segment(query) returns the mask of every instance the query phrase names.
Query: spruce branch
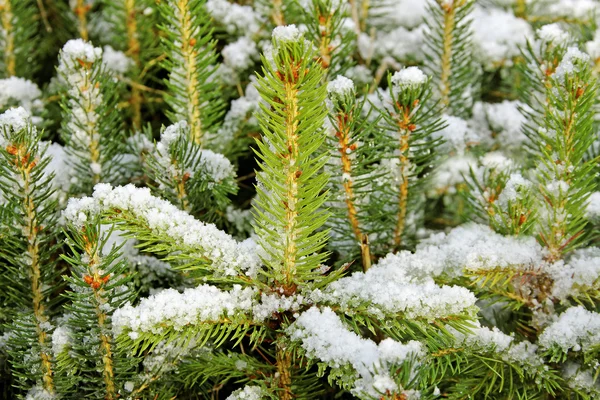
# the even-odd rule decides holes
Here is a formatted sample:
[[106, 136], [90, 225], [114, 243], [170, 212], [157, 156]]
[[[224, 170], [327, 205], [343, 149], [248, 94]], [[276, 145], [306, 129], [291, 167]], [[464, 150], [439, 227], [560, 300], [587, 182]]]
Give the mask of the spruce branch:
[[37, 23], [35, 11], [36, 7], [32, 0], [3, 0], [0, 4], [0, 20], [1, 24], [0, 35], [1, 50], [0, 51], [0, 78], [7, 78], [13, 76], [18, 76], [30, 78], [36, 70], [36, 63], [31, 61], [32, 56], [35, 57], [37, 52], [35, 35], [37, 30]]
[[319, 87], [323, 74], [321, 67], [313, 59], [311, 46], [294, 26], [275, 28], [273, 39], [273, 61], [263, 58], [263, 75], [258, 79], [257, 88], [263, 100], [258, 118], [263, 134], [262, 140], [257, 142], [260, 172], [256, 175], [258, 181], [255, 214], [255, 228], [260, 244], [267, 253], [263, 258], [266, 268], [265, 273], [288, 295], [294, 294], [305, 281], [313, 277], [326, 256], [321, 250], [325, 246], [328, 234], [327, 230], [320, 230], [329, 214], [321, 208], [327, 197], [323, 190], [327, 182], [327, 176], [320, 172], [326, 161], [325, 156], [316, 154], [325, 139], [321, 127], [326, 116], [325, 99], [325, 87]]
[[[113, 312], [133, 298], [133, 292], [129, 286], [131, 278], [127, 273], [128, 267], [125, 261], [120, 258], [119, 248], [115, 247], [109, 249], [105, 248], [113, 229], [102, 229], [101, 221], [98, 215], [89, 214], [83, 227], [70, 226], [66, 240], [71, 250], [69, 255], [61, 255], [71, 265], [71, 275], [65, 278], [72, 288], [66, 295], [71, 301], [66, 307], [68, 312], [67, 325], [76, 338], [70, 345], [72, 357], [78, 357], [77, 390], [90, 397], [111, 400], [118, 398], [121, 387], [133, 372], [137, 360], [129, 354], [116, 349], [116, 343], [112, 330]], [[79, 337], [87, 337], [86, 341], [78, 341]]]
[[131, 125], [134, 130], [140, 130], [142, 126], [142, 107], [145, 101], [146, 82], [148, 81], [148, 69], [153, 64], [153, 60], [158, 56], [156, 34], [153, 28], [156, 23], [154, 13], [153, 2], [146, 0], [107, 0], [103, 12], [110, 24], [113, 32], [115, 44], [119, 45], [118, 49], [124, 52], [125, 56], [132, 60], [133, 66], [127, 72], [127, 82], [130, 86], [129, 102], [131, 107]]
[[0, 254], [3, 271], [4, 290], [15, 311], [7, 327], [10, 334], [9, 349], [17, 378], [17, 385], [24, 390], [38, 383], [49, 394], [55, 394], [54, 363], [51, 350], [52, 325], [50, 321], [53, 293], [61, 288], [57, 278], [56, 263], [53, 259], [55, 248], [56, 232], [51, 229], [57, 223], [56, 200], [53, 195], [52, 181], [54, 177], [46, 170], [51, 159], [45, 155], [45, 146], [40, 143], [41, 135], [33, 125], [27, 112], [22, 107], [8, 111], [0, 116], [0, 185], [5, 203], [1, 230], [6, 233], [0, 239]]
[[215, 42], [212, 38], [212, 32], [204, 8], [204, 1], [178, 0], [169, 0], [157, 5], [163, 20], [161, 28], [165, 35], [162, 41], [163, 48], [168, 57], [163, 64], [165, 68], [169, 73], [169, 79], [165, 82], [169, 91], [164, 99], [172, 110], [167, 113], [173, 123], [183, 120], [187, 121], [190, 128], [190, 140], [205, 148], [210, 147], [212, 139], [212, 130], [222, 114], [223, 106], [217, 85], [212, 78], [216, 67]]
[[420, 203], [426, 174], [431, 167], [435, 157], [435, 149], [440, 143], [439, 139], [434, 139], [431, 135], [443, 127], [443, 122], [438, 117], [438, 102], [433, 99], [428, 77], [418, 67], [410, 67], [388, 76], [390, 107], [381, 110], [386, 145], [379, 168], [389, 168], [390, 171], [374, 171], [374, 175], [382, 174], [380, 190], [382, 194], [380, 203], [389, 202], [380, 206], [396, 215], [392, 218], [380, 208], [379, 215], [370, 216], [374, 220], [371, 230], [378, 235], [378, 252], [385, 251], [391, 247], [396, 250], [409, 243], [407, 232], [409, 213], [417, 208]]
[[475, 91], [479, 74], [472, 59], [472, 35], [470, 13], [473, 9], [474, 1], [470, 0], [455, 0], [451, 1], [441, 0], [432, 0], [428, 7], [428, 16], [425, 20], [429, 30], [425, 35], [427, 49], [425, 66], [427, 73], [433, 77], [436, 96], [440, 101], [447, 114], [464, 117], [470, 115], [471, 111], [473, 95]]
[[113, 78], [104, 68], [101, 60], [102, 50], [80, 39], [68, 41], [60, 52], [58, 72], [65, 87], [60, 104], [63, 110], [62, 133], [70, 164], [76, 173], [76, 181], [72, 188], [73, 193], [90, 193], [94, 185], [102, 181], [114, 182], [119, 179], [115, 174], [118, 167], [121, 144], [120, 120], [115, 108], [115, 98], [116, 90]]

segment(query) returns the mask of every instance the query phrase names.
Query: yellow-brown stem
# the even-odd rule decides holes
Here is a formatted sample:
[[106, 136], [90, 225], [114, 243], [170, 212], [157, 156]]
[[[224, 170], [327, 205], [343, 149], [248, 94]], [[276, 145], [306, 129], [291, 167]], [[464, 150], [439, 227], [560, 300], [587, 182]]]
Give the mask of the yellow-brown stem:
[[409, 140], [410, 134], [408, 130], [402, 130], [400, 138], [400, 154], [399, 159], [400, 177], [398, 199], [398, 212], [397, 221], [394, 233], [394, 243], [397, 248], [402, 244], [402, 238], [405, 228], [408, 200], [408, 166], [409, 160], [407, 155], [409, 148]]
[[4, 43], [5, 45], [3, 50], [4, 56], [4, 62], [6, 70], [5, 72], [8, 77], [16, 75], [16, 63], [14, 43], [14, 37], [13, 16], [11, 6], [11, 0], [6, 0], [3, 6], [0, 6], [0, 10], [2, 18], [2, 26], [4, 33]]
[[340, 115], [338, 118], [338, 128], [336, 134], [338, 138], [339, 149], [341, 157], [342, 167], [343, 184], [345, 195], [345, 201], [347, 208], [348, 217], [353, 231], [356, 238], [361, 243], [363, 235], [359, 225], [355, 203], [355, 198], [352, 179], [352, 163], [350, 158], [350, 154], [352, 151], [349, 141], [350, 141], [350, 126], [351, 122], [349, 115]]
[[[100, 161], [101, 157], [99, 137], [97, 121], [93, 119], [87, 119], [86, 126], [87, 124], [87, 131], [90, 141], [88, 147], [90, 155], [90, 163], [100, 165]], [[97, 111], [91, 97], [95, 94], [93, 90], [91, 90], [91, 85], [95, 85], [98, 89], [98, 83], [91, 82], [89, 79], [90, 75], [89, 73], [85, 73], [85, 80], [80, 89], [81, 93], [88, 96], [87, 101], [82, 104], [87, 115], [93, 114]], [[92, 171], [92, 180], [94, 185], [100, 182], [101, 178], [101, 169], [99, 173]], [[83, 68], [92, 69], [92, 64], [85, 64]]]
[[285, 24], [285, 19], [283, 13], [283, 4], [282, 0], [273, 0], [272, 19], [275, 25], [280, 26], [286, 25]]
[[370, 269], [372, 261], [372, 256], [370, 250], [368, 235], [364, 234], [363, 233], [361, 240], [361, 252], [363, 267], [363, 271], [365, 272], [369, 269]]
[[447, 7], [443, 7], [444, 15], [443, 44], [443, 50], [441, 60], [440, 90], [442, 106], [447, 107], [450, 102], [451, 84], [450, 80], [452, 65], [453, 39], [455, 24], [455, 9], [453, 4]]
[[350, 138], [351, 115], [338, 115], [338, 125], [336, 135], [339, 142], [339, 150], [341, 155], [343, 183], [348, 218], [350, 222], [355, 237], [360, 244], [362, 257], [363, 267], [365, 271], [369, 269], [371, 264], [371, 254], [367, 235], [362, 232], [358, 218], [355, 203], [355, 197], [352, 178], [352, 163], [350, 157], [350, 153], [355, 150], [355, 146], [349, 144]]
[[114, 380], [114, 370], [112, 348], [112, 338], [104, 332], [108, 332], [106, 325], [106, 320], [107, 316], [101, 307], [107, 302], [104, 296], [105, 292], [103, 286], [108, 278], [102, 277], [98, 268], [100, 263], [100, 258], [98, 252], [98, 247], [85, 236], [85, 245], [84, 249], [89, 259], [88, 268], [90, 275], [83, 278], [90, 286], [93, 292], [95, 312], [100, 330], [100, 350], [102, 357], [103, 368], [102, 373], [105, 386], [105, 400], [113, 400], [117, 398], [117, 393]]
[[514, 9], [515, 11], [515, 16], [522, 18], [527, 18], [526, 11], [527, 11], [527, 7], [526, 0], [516, 0]]
[[326, 70], [328, 69], [331, 63], [331, 52], [332, 48], [331, 43], [331, 22], [332, 20], [331, 15], [319, 15], [319, 22], [321, 29], [321, 38], [319, 46], [319, 50], [321, 66]]
[[286, 209], [285, 226], [285, 240], [286, 246], [284, 252], [284, 268], [283, 272], [284, 276], [285, 284], [288, 287], [292, 286], [296, 270], [297, 257], [296, 230], [297, 224], [298, 182], [301, 172], [297, 166], [298, 152], [299, 151], [297, 131], [298, 131], [298, 90], [295, 82], [285, 81], [285, 96], [284, 103], [286, 107], [285, 111], [286, 115], [286, 138], [288, 150], [286, 172], [286, 186], [287, 188], [285, 204]]
[[45, 7], [43, 0], [37, 0], [38, 7], [40, 11], [40, 15], [44, 25], [46, 32], [50, 33], [52, 32], [52, 28], [49, 22], [48, 18], [48, 14]]
[[85, 3], [85, 0], [77, 0], [77, 2], [74, 11], [76, 15], [78, 22], [78, 31], [80, 36], [83, 40], [88, 41], [89, 39], [88, 34], [87, 19], [87, 15], [91, 8], [91, 6]]
[[[138, 39], [138, 35], [135, 4], [135, 0], [126, 0], [125, 4], [127, 43], [128, 44], [126, 54], [134, 61], [136, 74], [139, 71], [140, 67], [140, 43]], [[141, 112], [142, 98], [139, 87], [136, 85], [132, 85], [131, 99], [132, 115], [132, 127], [137, 130], [141, 128], [142, 120]], [[139, 79], [137, 77], [133, 79], [140, 84]]]
[[360, 20], [358, 0], [349, 0], [351, 9], [351, 13], [353, 21], [355, 26], [355, 30], [356, 34], [360, 34], [361, 32], [361, 24]]
[[194, 35], [194, 28], [192, 22], [192, 17], [189, 10], [191, 0], [179, 0], [177, 3], [179, 19], [178, 24], [181, 30], [181, 53], [183, 61], [183, 68], [185, 72], [187, 114], [186, 118], [190, 128], [190, 139], [197, 144], [202, 144], [203, 130], [201, 115], [199, 94], [197, 88], [198, 84], [196, 59], [197, 51], [195, 46], [197, 41]]
[[281, 344], [278, 343], [276, 353], [276, 365], [278, 376], [278, 390], [277, 392], [280, 400], [293, 400], [295, 396], [293, 394], [291, 386], [292, 383], [291, 378], [292, 356], [290, 352]]
[[[189, 173], [185, 173], [182, 177], [178, 175], [173, 178], [176, 182], [176, 191], [177, 197], [180, 202], [181, 209], [186, 211], [190, 211], [189, 208], [190, 204], [188, 199], [188, 195], [185, 186], [186, 181], [190, 178]], [[176, 161], [172, 160], [172, 161], [176, 168]]]
[[45, 311], [41, 275], [39, 254], [38, 235], [42, 228], [39, 224], [36, 206], [33, 199], [35, 183], [32, 180], [31, 173], [37, 162], [30, 160], [30, 156], [27, 152], [25, 146], [18, 148], [15, 159], [15, 164], [20, 171], [24, 182], [25, 222], [24, 232], [28, 239], [27, 253], [30, 264], [31, 284], [33, 313], [35, 318], [36, 330], [41, 351], [40, 356], [43, 374], [42, 378], [44, 389], [50, 393], [54, 393], [53, 372], [51, 357], [45, 350], [48, 346], [48, 335], [44, 327], [48, 323], [48, 318]]

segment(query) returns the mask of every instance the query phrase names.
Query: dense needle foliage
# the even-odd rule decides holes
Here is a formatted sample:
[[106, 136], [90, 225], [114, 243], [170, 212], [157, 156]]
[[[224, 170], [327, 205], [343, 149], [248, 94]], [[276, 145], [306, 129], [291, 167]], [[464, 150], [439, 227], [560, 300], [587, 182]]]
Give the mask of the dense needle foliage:
[[33, 400], [70, 399], [365, 399], [369, 400], [464, 399], [594, 399], [600, 397], [600, 169], [600, 35], [596, 0], [0, 0], [0, 398]]

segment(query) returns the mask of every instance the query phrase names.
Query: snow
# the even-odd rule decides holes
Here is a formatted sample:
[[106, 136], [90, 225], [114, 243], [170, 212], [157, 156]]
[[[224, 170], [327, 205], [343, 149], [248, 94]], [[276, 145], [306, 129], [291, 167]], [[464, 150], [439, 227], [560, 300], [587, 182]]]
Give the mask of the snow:
[[473, 272], [500, 269], [526, 269], [539, 266], [543, 261], [545, 253], [534, 237], [513, 237], [500, 235], [487, 226], [470, 223], [454, 228], [448, 233], [437, 233], [422, 241], [417, 247], [415, 253], [404, 251], [394, 254], [390, 254], [379, 261], [378, 265], [405, 271], [405, 275], [421, 277], [446, 275], [452, 277], [460, 276], [464, 270]]
[[66, 42], [62, 49], [63, 57], [65, 62], [74, 62], [74, 60], [79, 60], [83, 62], [93, 63], [98, 60], [102, 57], [102, 49], [96, 48], [91, 44], [86, 42], [82, 39], [73, 39]]
[[25, 400], [53, 400], [57, 398], [57, 396], [56, 395], [49, 392], [41, 386], [33, 386], [27, 393], [25, 397]]
[[586, 310], [583, 306], [569, 307], [565, 312], [560, 315], [557, 320], [547, 327], [539, 337], [539, 342], [540, 346], [545, 348], [558, 347], [564, 352], [571, 351], [586, 351], [600, 343], [600, 314]]
[[586, 208], [586, 212], [587, 218], [591, 220], [596, 221], [600, 220], [600, 192], [593, 192], [589, 198], [589, 202]]
[[61, 326], [59, 325], [52, 334], [52, 350], [55, 357], [59, 354], [64, 350], [66, 346], [70, 344], [72, 332], [65, 326]]
[[[5, 109], [11, 106], [17, 105], [22, 107], [31, 114], [40, 114], [43, 108], [43, 103], [41, 99], [42, 93], [36, 84], [23, 78], [13, 76], [5, 79], [0, 79], [0, 109]], [[32, 121], [35, 125], [42, 121], [40, 117], [32, 117]]]
[[513, 202], [523, 198], [523, 195], [529, 192], [532, 187], [532, 182], [526, 179], [519, 173], [512, 173], [509, 177], [501, 193], [498, 198], [498, 204], [502, 206], [506, 205], [510, 202]]
[[[186, 170], [191, 179], [198, 171], [205, 176], [204, 178], [213, 182], [220, 182], [229, 178], [235, 178], [235, 172], [234, 167], [230, 161], [224, 155], [208, 150], [200, 150], [196, 153], [199, 159], [189, 160], [188, 164], [193, 165], [198, 164], [198, 170]], [[176, 165], [170, 155], [178, 150], [174, 146], [180, 137], [188, 138], [189, 134], [189, 128], [186, 121], [182, 120], [167, 127], [161, 135], [161, 140], [156, 146], [158, 161], [165, 170], [175, 175], [182, 173], [181, 169], [182, 165]]]
[[355, 89], [353, 81], [341, 75], [339, 75], [333, 80], [328, 83], [327, 88], [328, 93], [330, 97], [333, 101], [338, 101], [342, 102], [348, 97], [354, 97], [355, 93]]
[[274, 39], [278, 42], [296, 42], [300, 40], [303, 36], [301, 31], [293, 24], [289, 25], [275, 27], [272, 33]]
[[595, 398], [600, 395], [600, 381], [594, 377], [594, 369], [584, 369], [578, 364], [569, 360], [563, 368], [562, 373], [563, 377], [566, 378], [568, 386], [574, 389], [590, 394], [590, 398]]
[[556, 46], [564, 45], [571, 39], [570, 35], [561, 28], [559, 24], [554, 23], [543, 26], [536, 31], [537, 36], [543, 41], [547, 43], [551, 43]]
[[455, 153], [461, 155], [470, 147], [478, 144], [480, 138], [478, 134], [468, 126], [468, 122], [458, 117], [443, 115], [442, 120], [445, 126], [440, 130], [433, 134], [434, 137], [443, 139], [443, 143], [439, 147], [441, 152], [445, 154], [450, 153]]
[[509, 61], [507, 65], [512, 65], [511, 59], [520, 55], [519, 47], [524, 47], [528, 39], [533, 37], [533, 31], [528, 22], [520, 18], [515, 17], [512, 13], [496, 8], [491, 8], [475, 7], [471, 15], [473, 20], [472, 26], [474, 43], [479, 49], [481, 61], [486, 65], [492, 65]]
[[261, 295], [260, 302], [254, 305], [252, 309], [254, 320], [261, 322], [273, 316], [273, 314], [288, 311], [298, 311], [305, 302], [304, 296], [300, 295], [287, 296], [276, 294], [272, 294], [262, 293]]
[[9, 109], [0, 115], [0, 144], [4, 146], [3, 142], [5, 139], [3, 129], [11, 129], [16, 132], [20, 131], [26, 128], [30, 123], [30, 116], [28, 112], [25, 108], [21, 107], [18, 107]]
[[524, 367], [538, 368], [544, 364], [543, 358], [536, 354], [538, 347], [527, 341], [515, 342], [514, 337], [505, 334], [496, 327], [490, 328], [480, 326], [477, 322], [475, 327], [471, 329], [469, 333], [465, 333], [459, 332], [451, 327], [447, 328], [455, 336], [456, 347], [466, 347], [474, 350], [495, 353], [507, 362], [516, 363]]
[[255, 34], [260, 30], [263, 18], [255, 12], [255, 10], [250, 6], [231, 3], [226, 0], [208, 0], [205, 6], [210, 15], [226, 29], [229, 34], [240, 33], [250, 36]]
[[242, 37], [235, 41], [225, 46], [221, 53], [223, 57], [223, 62], [235, 71], [242, 72], [254, 64], [254, 60], [258, 58], [258, 50], [255, 42], [246, 37]]
[[581, 65], [587, 65], [590, 60], [590, 56], [582, 52], [576, 47], [569, 47], [566, 53], [557, 67], [552, 77], [558, 80], [564, 79], [568, 75], [576, 73], [579, 69]]
[[378, 344], [369, 339], [362, 338], [355, 333], [348, 330], [339, 317], [328, 307], [321, 308], [313, 307], [301, 314], [298, 318], [287, 330], [292, 340], [299, 341], [309, 357], [317, 358], [334, 368], [351, 365], [361, 378], [356, 380], [353, 392], [358, 393], [366, 392], [372, 395], [377, 395], [377, 389], [383, 387], [387, 390], [394, 391], [399, 388], [387, 373], [387, 366], [394, 364], [399, 364], [412, 357], [421, 357], [425, 354], [421, 343], [414, 341], [410, 341], [405, 344], [389, 339], [385, 339]]
[[103, 47], [102, 60], [103, 64], [110, 70], [118, 74], [125, 74], [134, 64], [133, 60], [125, 55], [123, 52], [113, 49], [111, 46], [107, 45]]
[[565, 300], [568, 296], [577, 295], [594, 285], [600, 276], [600, 249], [596, 247], [587, 247], [589, 248], [578, 249], [569, 254], [565, 260], [560, 260], [545, 267], [545, 271], [551, 276], [554, 282], [552, 289], [552, 296], [561, 300]]
[[392, 83], [397, 91], [402, 91], [410, 89], [414, 89], [426, 83], [428, 79], [426, 75], [417, 67], [408, 67], [396, 72], [392, 77]]
[[245, 386], [244, 388], [234, 391], [231, 395], [226, 398], [226, 400], [260, 400], [266, 397], [263, 389], [257, 386]]
[[195, 288], [188, 288], [181, 293], [173, 289], [166, 289], [148, 298], [142, 299], [137, 306], [133, 307], [129, 303], [115, 311], [113, 315], [113, 330], [117, 336], [126, 330], [132, 338], [136, 338], [138, 333], [150, 333], [159, 335], [169, 328], [180, 331], [188, 325], [202, 324], [204, 322], [215, 322], [226, 317], [234, 317], [250, 310], [253, 304], [252, 299], [256, 292], [250, 288], [243, 288], [239, 285], [235, 285], [231, 291], [223, 291], [213, 286], [204, 284]]
[[129, 381], [128, 381], [124, 383], [124, 389], [128, 392], [132, 392], [134, 390], [135, 386], [133, 382]]
[[592, 40], [587, 42], [586, 41], [585, 48], [586, 52], [588, 53], [593, 60], [598, 60], [600, 57], [600, 30], [596, 30], [596, 31]]
[[491, 145], [494, 142], [498, 142], [502, 148], [512, 150], [521, 150], [523, 145], [528, 139], [524, 134], [522, 130], [522, 125], [526, 122], [525, 118], [519, 109], [525, 105], [517, 101], [505, 100], [499, 103], [493, 103], [475, 102], [473, 109], [473, 115], [470, 123], [473, 129], [477, 131], [484, 142]]
[[149, 188], [137, 188], [132, 185], [122, 186], [114, 188], [108, 184], [97, 184], [92, 197], [86, 197], [78, 199], [71, 198], [63, 214], [64, 218], [76, 227], [82, 227], [87, 219], [86, 213], [98, 213], [115, 210], [131, 213], [133, 218], [139, 222], [143, 221], [154, 234], [164, 237], [196, 254], [203, 254], [211, 260], [215, 273], [221, 273], [227, 275], [234, 276], [241, 272], [251, 276], [256, 274], [260, 262], [253, 248], [243, 243], [238, 243], [229, 235], [218, 229], [212, 224], [206, 224], [195, 219], [191, 216], [168, 202], [151, 195]]

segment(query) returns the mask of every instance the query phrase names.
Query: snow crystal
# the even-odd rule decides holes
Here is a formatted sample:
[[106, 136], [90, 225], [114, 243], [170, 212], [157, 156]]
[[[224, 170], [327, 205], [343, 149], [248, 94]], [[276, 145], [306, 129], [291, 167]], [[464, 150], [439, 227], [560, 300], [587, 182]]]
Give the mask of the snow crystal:
[[326, 288], [313, 292], [311, 298], [316, 302], [324, 302], [338, 304], [345, 308], [351, 309], [356, 306], [366, 303], [387, 314], [395, 315], [402, 312], [407, 318], [423, 318], [429, 320], [472, 312], [476, 301], [475, 296], [468, 289], [457, 286], [439, 286], [430, 278], [415, 279], [407, 271], [419, 266], [419, 260], [409, 252], [402, 252], [396, 255], [391, 254], [372, 267], [366, 272], [357, 272], [348, 277], [341, 278], [331, 284]]
[[223, 155], [209, 150], [201, 150], [201, 164], [203, 172], [209, 175], [213, 181], [220, 182], [228, 178], [235, 177], [234, 165], [233, 167], [230, 160]]
[[437, 194], [446, 192], [450, 194], [456, 193], [456, 185], [464, 182], [463, 176], [468, 176], [471, 168], [477, 169], [477, 160], [472, 155], [468, 154], [462, 155], [458, 155], [449, 157], [439, 165], [437, 167], [432, 177], [431, 184], [432, 188]]
[[252, 310], [254, 316], [254, 320], [261, 322], [268, 318], [272, 317], [276, 313], [288, 311], [298, 311], [305, 302], [303, 295], [286, 296], [275, 294], [262, 293], [261, 296], [260, 302], [254, 305]]
[[533, 37], [533, 31], [529, 23], [523, 19], [515, 17], [512, 13], [496, 8], [488, 8], [476, 7], [471, 14], [473, 21], [472, 27], [474, 32], [473, 36], [475, 45], [479, 47], [481, 58], [484, 64], [491, 65], [504, 62], [520, 55], [519, 48], [525, 46], [528, 38]]
[[[371, 340], [362, 338], [345, 327], [341, 320], [330, 308], [326, 307], [321, 310], [316, 307], [312, 307], [300, 315], [294, 323], [287, 330], [292, 340], [298, 340], [309, 356], [317, 358], [335, 368], [350, 364], [362, 378], [355, 381], [355, 392], [366, 392], [374, 395], [378, 393], [373, 384], [389, 384], [390, 380], [384, 379], [387, 366], [393, 364], [399, 364], [411, 357], [420, 357], [424, 355], [424, 350], [421, 344], [415, 341], [410, 341], [405, 344], [387, 338], [378, 345]], [[397, 390], [395, 383], [391, 389]]]
[[273, 37], [276, 41], [283, 42], [296, 42], [301, 39], [303, 35], [299, 29], [293, 24], [289, 25], [275, 27], [272, 33]]
[[591, 394], [596, 395], [589, 398], [597, 398], [594, 396], [600, 396], [600, 382], [595, 378], [593, 369], [584, 370], [579, 364], [572, 362], [567, 362], [563, 368], [562, 373], [566, 380], [569, 387]]
[[58, 398], [53, 394], [49, 392], [41, 386], [33, 386], [27, 393], [25, 397], [25, 400], [52, 400]]
[[114, 49], [109, 45], [103, 47], [102, 61], [105, 66], [112, 71], [119, 74], [124, 74], [132, 67], [134, 63], [132, 59], [128, 57], [122, 52]]
[[63, 326], [58, 326], [52, 334], [52, 350], [55, 357], [63, 351], [66, 346], [70, 343], [71, 339], [71, 331], [67, 327]]
[[369, 14], [370, 24], [382, 27], [399, 26], [405, 28], [413, 28], [422, 24], [427, 13], [427, 5], [429, 4], [427, 0], [397, 0], [393, 1], [386, 1], [378, 3], [377, 8], [374, 8]]
[[134, 390], [135, 386], [133, 382], [129, 381], [128, 381], [124, 383], [124, 389], [128, 392], [132, 392]]
[[570, 40], [570, 36], [568, 32], [563, 31], [559, 24], [554, 23], [543, 26], [536, 31], [537, 36], [543, 41], [547, 43], [551, 43], [558, 46], [565, 44]]
[[459, 332], [450, 326], [448, 329], [456, 339], [456, 346], [464, 346], [481, 351], [489, 351], [500, 355], [505, 361], [518, 364], [527, 367], [541, 367], [544, 363], [542, 358], [536, 354], [537, 346], [527, 341], [515, 343], [513, 336], [509, 336], [502, 332], [496, 327], [491, 328], [483, 327], [476, 321], [476, 326], [466, 333]]
[[81, 62], [85, 62], [92, 63], [101, 58], [102, 54], [102, 49], [94, 47], [92, 44], [86, 42], [82, 39], [73, 39], [66, 42], [62, 49], [63, 56], [70, 59], [75, 60], [80, 60]]
[[206, 224], [193, 218], [167, 201], [152, 196], [148, 188], [137, 188], [132, 185], [123, 186], [114, 188], [107, 184], [97, 184], [92, 197], [76, 198], [71, 198], [63, 214], [64, 218], [79, 228], [86, 222], [85, 212], [97, 213], [110, 210], [118, 210], [131, 213], [137, 221], [143, 221], [155, 234], [169, 237], [175, 243], [195, 252], [200, 252], [212, 260], [215, 271], [228, 275], [237, 275], [239, 271], [243, 271], [247, 274], [255, 273], [260, 262], [253, 248], [243, 243], [238, 243], [229, 235], [218, 229], [212, 224]]
[[4, 134], [3, 129], [11, 129], [17, 132], [21, 130], [26, 128], [30, 122], [30, 116], [26, 109], [22, 107], [15, 108], [11, 108], [0, 115], [0, 141], [2, 141]]
[[586, 42], [585, 47], [586, 51], [594, 61], [600, 59], [600, 30], [596, 30], [594, 35], [593, 40]]
[[241, 37], [236, 41], [225, 46], [221, 53], [223, 57], [223, 62], [228, 66], [234, 70], [240, 72], [250, 67], [258, 56], [258, 50], [255, 42], [246, 37]]
[[458, 117], [444, 115], [442, 119], [445, 125], [445, 127], [434, 133], [434, 137], [443, 139], [443, 142], [440, 147], [443, 153], [454, 152], [458, 154], [464, 154], [468, 147], [475, 145], [479, 142], [479, 135], [469, 127], [466, 121]]
[[586, 214], [588, 219], [596, 221], [600, 220], [600, 192], [595, 192], [590, 195], [589, 202], [586, 209]]
[[488, 152], [481, 157], [480, 162], [483, 167], [497, 171], [497, 172], [510, 170], [515, 165], [512, 160], [501, 153], [496, 151]]
[[408, 67], [396, 72], [392, 77], [392, 83], [397, 90], [402, 91], [409, 89], [413, 89], [418, 87], [426, 83], [428, 79], [426, 75], [417, 67]]
[[206, 284], [193, 288], [188, 288], [181, 293], [173, 289], [166, 289], [148, 298], [142, 299], [138, 305], [133, 308], [129, 303], [115, 311], [113, 315], [113, 330], [117, 335], [126, 330], [132, 333], [147, 332], [160, 335], [168, 326], [176, 330], [183, 330], [186, 325], [202, 323], [202, 321], [215, 321], [227, 316], [231, 317], [235, 315], [250, 310], [253, 304], [252, 298], [255, 294], [255, 290], [251, 288], [243, 288], [239, 285], [235, 285], [231, 291], [227, 292]]
[[265, 396], [263, 389], [257, 386], [245, 386], [244, 388], [236, 390], [231, 395], [226, 398], [226, 400], [262, 400]]
[[475, 224], [466, 224], [453, 229], [448, 233], [441, 233], [435, 234], [421, 242], [414, 253], [403, 251], [396, 254], [390, 254], [379, 262], [379, 264], [406, 271], [406, 274], [417, 276], [438, 276], [444, 274], [451, 276], [460, 276], [463, 270], [472, 271], [513, 268], [520, 269], [526, 269], [538, 266], [543, 262], [544, 250], [534, 237], [514, 237], [499, 235], [487, 226]]
[[600, 343], [600, 314], [586, 310], [583, 306], [578, 306], [569, 308], [559, 316], [557, 320], [546, 328], [539, 337], [539, 342], [542, 347], [549, 348], [556, 346], [560, 348], [565, 352], [571, 349], [574, 351], [585, 351], [594, 346]]
[[562, 300], [567, 298], [570, 295], [576, 295], [597, 282], [600, 275], [600, 248], [594, 247], [589, 247], [582, 249], [578, 249], [569, 254], [566, 260], [560, 260], [545, 267], [545, 271], [551, 276], [554, 282], [552, 290], [552, 296]]
[[354, 84], [352, 80], [345, 77], [339, 74], [335, 79], [329, 82], [327, 86], [327, 90], [329, 95], [332, 100], [337, 101], [342, 101], [342, 103], [347, 96], [354, 97], [355, 91]]
[[40, 112], [43, 107], [43, 104], [40, 98], [42, 94], [40, 90], [36, 84], [28, 80], [14, 76], [6, 79], [0, 79], [0, 109], [4, 109], [11, 105], [16, 104], [26, 109], [29, 113]]
[[519, 173], [511, 174], [502, 191], [498, 198], [498, 203], [501, 205], [506, 205], [510, 202], [513, 202], [517, 200], [522, 197], [523, 193], [527, 193], [532, 186], [532, 182], [526, 179]]
[[227, 0], [208, 0], [205, 6], [210, 15], [226, 29], [228, 33], [232, 34], [238, 32], [251, 36], [258, 32], [261, 28], [261, 18], [251, 6], [237, 4], [228, 2]]
[[548, 15], [563, 16], [571, 18], [584, 18], [593, 16], [598, 7], [597, 1], [593, 0], [554, 0], [548, 1], [540, 2], [540, 6], [543, 7], [542, 13]]
[[[228, 178], [235, 178], [235, 172], [234, 167], [231, 163], [230, 160], [221, 154], [208, 150], [200, 150], [197, 154], [200, 159], [190, 160], [190, 164], [194, 165], [198, 162], [200, 171], [209, 179], [214, 182], [220, 182]], [[175, 144], [180, 137], [187, 137], [189, 132], [187, 121], [183, 120], [167, 127], [161, 135], [161, 139], [156, 147], [157, 153], [157, 158], [165, 170], [178, 174], [180, 173], [174, 170], [172, 166], [173, 162], [169, 153], [172, 149], [170, 147]], [[186, 171], [191, 178], [197, 171], [193, 170]]]
[[590, 56], [582, 52], [576, 47], [569, 47], [566, 53], [561, 61], [557, 67], [553, 76], [556, 80], [564, 79], [565, 76], [570, 75], [575, 73], [579, 70], [579, 66], [587, 64], [590, 60]]
[[506, 100], [499, 103], [488, 103], [478, 102], [474, 104], [473, 111], [473, 116], [470, 122], [485, 142], [490, 145], [495, 141], [499, 143], [503, 148], [508, 149], [520, 150], [522, 146], [528, 139], [523, 132], [522, 126], [525, 122], [525, 118], [519, 109], [525, 105], [517, 101], [510, 101]]

